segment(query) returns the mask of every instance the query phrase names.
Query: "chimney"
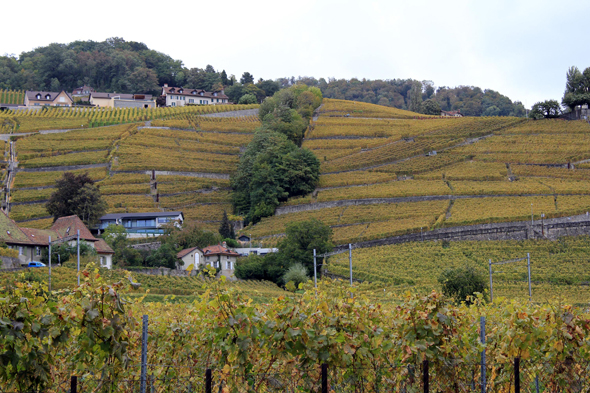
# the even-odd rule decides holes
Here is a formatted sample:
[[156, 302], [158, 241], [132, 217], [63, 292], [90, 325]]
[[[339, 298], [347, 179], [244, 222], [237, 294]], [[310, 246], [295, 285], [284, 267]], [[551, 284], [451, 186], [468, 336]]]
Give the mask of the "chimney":
[[167, 88], [168, 86], [168, 85], [166, 82], [164, 85], [164, 88]]
[[224, 89], [221, 89], [221, 94], [224, 94]]
[[226, 248], [227, 250], [227, 244], [224, 240], [222, 244], [223, 248]]

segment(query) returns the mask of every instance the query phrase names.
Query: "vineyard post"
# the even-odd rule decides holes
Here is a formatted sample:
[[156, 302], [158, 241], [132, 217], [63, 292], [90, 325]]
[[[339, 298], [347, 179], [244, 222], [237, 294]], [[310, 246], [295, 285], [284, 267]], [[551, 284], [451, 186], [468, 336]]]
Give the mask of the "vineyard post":
[[210, 368], [206, 369], [205, 380], [205, 393], [212, 393], [212, 372]]
[[[485, 347], [481, 353], [481, 392], [484, 393], [486, 392], [486, 352]], [[482, 345], [485, 344], [485, 315], [480, 318], [480, 341]]]
[[429, 361], [424, 359], [423, 364], [423, 368], [422, 366], [423, 373], [422, 378], [423, 376], [423, 392], [425, 393], [429, 393]]
[[533, 302], [532, 301], [532, 297], [531, 280], [531, 272], [530, 257], [530, 253], [527, 253], [527, 260], [528, 278], [529, 296], [529, 301]]
[[77, 273], [78, 271], [77, 279], [77, 283], [79, 287], [80, 283], [80, 231], [78, 228], [77, 233]]
[[77, 393], [77, 376], [71, 376], [70, 387], [70, 393]]
[[[352, 288], [353, 284], [353, 280], [352, 263], [352, 244], [349, 243], [349, 261], [350, 279], [350, 285]], [[350, 294], [352, 299], [353, 296], [352, 292], [352, 290]]]
[[514, 373], [515, 393], [520, 393], [520, 357], [519, 359], [518, 357], [514, 359]]
[[493, 287], [492, 270], [492, 261], [493, 260], [489, 259], [489, 268], [490, 286], [490, 302], [493, 302]]
[[49, 276], [48, 281], [48, 291], [51, 292], [51, 236], [49, 236], [48, 239], [49, 250], [48, 251], [49, 258], [48, 263], [48, 272]]
[[141, 372], [140, 389], [140, 393], [146, 393], [146, 388], [147, 366], [147, 351], [148, 329], [148, 315], [143, 315], [142, 336], [142, 341], [141, 364]]
[[328, 393], [328, 387], [327, 364], [326, 365], [325, 363], [321, 365], [321, 384], [322, 382], [321, 391], [323, 393]]

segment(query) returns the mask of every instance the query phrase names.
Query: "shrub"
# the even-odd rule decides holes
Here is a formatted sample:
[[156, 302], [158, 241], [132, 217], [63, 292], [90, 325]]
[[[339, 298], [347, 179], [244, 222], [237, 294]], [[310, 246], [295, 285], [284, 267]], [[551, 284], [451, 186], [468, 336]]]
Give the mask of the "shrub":
[[283, 281], [288, 284], [292, 282], [295, 288], [299, 288], [299, 284], [304, 283], [308, 281], [307, 270], [301, 263], [296, 263], [289, 268], [283, 277]]
[[443, 293], [447, 296], [455, 298], [456, 301], [460, 302], [464, 301], [469, 304], [471, 303], [469, 297], [474, 296], [475, 293], [483, 293], [487, 287], [487, 282], [483, 275], [470, 266], [450, 269], [446, 269], [438, 278], [439, 283], [441, 284]]

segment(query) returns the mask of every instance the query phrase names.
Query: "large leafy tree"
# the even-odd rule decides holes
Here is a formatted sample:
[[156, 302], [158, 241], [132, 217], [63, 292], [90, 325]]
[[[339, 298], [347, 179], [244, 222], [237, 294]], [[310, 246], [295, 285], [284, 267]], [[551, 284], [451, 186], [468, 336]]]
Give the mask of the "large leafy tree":
[[561, 113], [561, 108], [559, 104], [556, 100], [547, 100], [542, 102], [538, 102], [534, 104], [529, 114], [529, 117], [534, 119], [551, 118], [557, 118]]
[[107, 207], [106, 203], [102, 198], [99, 190], [87, 173], [77, 175], [71, 172], [65, 172], [62, 178], [56, 180], [56, 190], [51, 196], [46, 205], [47, 210], [56, 220], [60, 217], [76, 215], [88, 226], [93, 226], [106, 211]]
[[563, 99], [562, 100], [562, 104], [566, 106], [572, 111], [576, 106], [585, 104], [590, 105], [590, 67], [586, 68], [582, 73], [578, 68], [574, 66], [568, 70], [566, 77], [566, 86]]
[[240, 160], [237, 172], [232, 178], [232, 199], [235, 212], [246, 217], [246, 221], [258, 222], [260, 218], [272, 215], [279, 202], [284, 201], [291, 196], [304, 195], [312, 191], [319, 180], [319, 170], [320, 164], [316, 157], [309, 150], [299, 148], [283, 134], [266, 129], [262, 129], [257, 132]]

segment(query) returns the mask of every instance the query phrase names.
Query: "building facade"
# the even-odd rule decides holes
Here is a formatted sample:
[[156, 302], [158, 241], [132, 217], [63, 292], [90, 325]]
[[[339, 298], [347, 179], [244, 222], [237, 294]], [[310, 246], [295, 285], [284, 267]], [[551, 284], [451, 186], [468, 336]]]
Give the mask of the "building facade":
[[229, 104], [229, 98], [225, 95], [223, 90], [216, 92], [209, 92], [199, 89], [187, 89], [180, 87], [169, 87], [165, 84], [162, 89], [162, 95], [166, 100], [166, 107], [172, 107], [189, 105], [206, 105]]
[[25, 94], [24, 105], [27, 107], [50, 106], [54, 106], [71, 107], [73, 103], [73, 100], [69, 93], [62, 90], [61, 92], [32, 91], [26, 91]]
[[182, 212], [178, 211], [174, 212], [157, 212], [135, 213], [118, 213], [108, 214], [100, 218], [98, 228], [99, 232], [107, 228], [108, 225], [122, 225], [125, 229], [127, 233], [127, 237], [132, 238], [155, 236], [159, 236], [164, 234], [164, 227], [171, 222], [178, 227], [182, 227], [184, 217]]
[[97, 251], [97, 261], [101, 267], [112, 269], [112, 256], [115, 252], [101, 239], [95, 238], [81, 220], [76, 216], [72, 216], [62, 217], [56, 220], [50, 229], [21, 228], [2, 211], [0, 214], [0, 240], [6, 243], [8, 247], [18, 251], [18, 259], [21, 266], [26, 266], [29, 262], [40, 261], [43, 249], [47, 249], [51, 240], [52, 246], [68, 243], [75, 246], [77, 240], [78, 230], [80, 233], [80, 241], [84, 241]]
[[110, 93], [92, 92], [89, 96], [89, 101], [91, 105], [99, 107], [122, 108], [137, 108], [141, 109], [154, 108], [156, 107], [156, 103], [154, 99], [152, 99], [152, 95], [146, 94], [132, 94]]

